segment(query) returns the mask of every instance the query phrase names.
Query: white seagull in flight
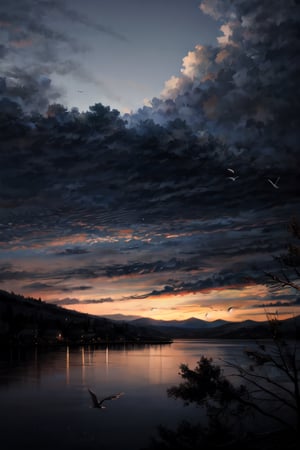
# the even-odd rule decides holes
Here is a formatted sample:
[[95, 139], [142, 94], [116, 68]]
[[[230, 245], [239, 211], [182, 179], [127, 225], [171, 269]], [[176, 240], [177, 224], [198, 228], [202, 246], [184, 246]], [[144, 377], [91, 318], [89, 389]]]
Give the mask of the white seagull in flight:
[[[233, 181], [234, 181], [238, 178], [240, 177], [238, 176], [229, 176], [231, 177], [226, 177], [229, 179]], [[235, 173], [234, 169], [228, 168], [226, 169], [233, 174]]]
[[277, 189], [279, 189], [278, 183], [280, 179], [280, 175], [276, 180], [274, 183], [271, 179], [267, 178], [269, 179], [267, 179], [272, 186]]
[[88, 388], [89, 393], [90, 393], [93, 405], [93, 408], [97, 408], [104, 409], [107, 407], [103, 405], [104, 402], [110, 400], [114, 400], [120, 398], [120, 397], [125, 394], [122, 392], [108, 396], [104, 398], [99, 401], [95, 393], [89, 389]]

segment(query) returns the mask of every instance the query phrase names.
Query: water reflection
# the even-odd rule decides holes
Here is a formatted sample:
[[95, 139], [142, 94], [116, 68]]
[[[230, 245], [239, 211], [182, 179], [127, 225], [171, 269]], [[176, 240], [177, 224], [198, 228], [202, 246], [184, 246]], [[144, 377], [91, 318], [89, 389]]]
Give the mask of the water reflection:
[[109, 361], [109, 349], [107, 345], [105, 352], [105, 362], [106, 370], [106, 374], [108, 377]]
[[67, 346], [66, 349], [66, 384], [68, 385], [70, 382], [70, 359], [69, 346]]
[[[46, 351], [38, 348], [32, 350], [20, 349], [0, 354], [0, 397], [3, 417], [0, 422], [1, 449], [28, 448], [35, 450], [59, 450], [69, 448], [73, 450], [92, 450], [105, 449], [136, 450], [148, 443], [149, 436], [154, 434], [157, 424], [162, 423], [168, 426], [173, 426], [183, 417], [192, 420], [198, 418], [199, 410], [195, 408], [183, 408], [182, 402], [167, 398], [166, 388], [181, 381], [178, 371], [180, 363], [187, 363], [193, 369], [202, 355], [211, 356], [218, 363], [224, 360], [239, 361], [243, 358], [243, 349], [247, 347], [248, 343], [212, 341], [179, 341], [169, 345], [144, 346], [128, 345], [93, 347], [69, 347]], [[117, 402], [111, 402], [105, 410], [90, 409], [89, 387], [102, 397], [118, 392], [125, 392], [124, 397]], [[41, 410], [41, 405], [47, 406]]]

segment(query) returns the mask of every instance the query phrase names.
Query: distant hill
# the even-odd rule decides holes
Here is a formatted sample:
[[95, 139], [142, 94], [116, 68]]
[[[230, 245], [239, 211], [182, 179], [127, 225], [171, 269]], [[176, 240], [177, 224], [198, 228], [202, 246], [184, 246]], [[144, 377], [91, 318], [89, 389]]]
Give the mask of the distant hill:
[[116, 342], [134, 342], [139, 343], [146, 342], [163, 342], [167, 340], [167, 336], [158, 330], [154, 330], [149, 328], [111, 320], [102, 317], [81, 313], [63, 308], [62, 307], [29, 297], [25, 297], [21, 295], [0, 290], [0, 345], [15, 344], [13, 345], [46, 344], [82, 344]]
[[[183, 321], [166, 321], [143, 318], [131, 321], [131, 323], [146, 326], [154, 330], [164, 333], [174, 339], [185, 339], [192, 338], [207, 339], [211, 338], [216, 339], [255, 339], [272, 338], [271, 333], [270, 326], [268, 321], [260, 322], [249, 320], [238, 322], [229, 322], [222, 320], [218, 320], [209, 322], [195, 318], [191, 318]], [[280, 328], [286, 337], [300, 339], [300, 316], [297, 317], [280, 321]]]
[[[180, 321], [166, 321], [147, 318], [140, 318], [129, 321], [121, 320], [111, 320], [103, 317], [81, 313], [63, 308], [54, 304], [50, 304], [40, 300], [0, 290], [0, 345], [13, 344], [17, 345], [36, 344], [83, 344], [115, 342], [156, 343], [169, 342], [173, 339], [259, 339], [271, 337], [270, 327], [268, 321], [258, 322], [248, 320], [241, 322], [229, 322], [222, 320], [210, 322], [198, 319], [193, 317], [189, 319]], [[298, 317], [280, 321], [280, 328], [286, 337], [295, 338], [300, 338], [300, 315]], [[121, 316], [124, 320], [128, 316]]]
[[167, 327], [173, 327], [187, 329], [191, 329], [200, 328], [202, 329], [213, 328], [224, 325], [229, 322], [220, 319], [211, 322], [198, 319], [193, 317], [188, 319], [179, 321], [177, 320], [170, 321], [158, 320], [147, 318], [141, 318], [131, 321], [132, 324], [144, 326]]
[[138, 315], [133, 315], [115, 314], [105, 314], [104, 316], [100, 316], [112, 320], [130, 322], [135, 321], [133, 320], [139, 319], [142, 317]]

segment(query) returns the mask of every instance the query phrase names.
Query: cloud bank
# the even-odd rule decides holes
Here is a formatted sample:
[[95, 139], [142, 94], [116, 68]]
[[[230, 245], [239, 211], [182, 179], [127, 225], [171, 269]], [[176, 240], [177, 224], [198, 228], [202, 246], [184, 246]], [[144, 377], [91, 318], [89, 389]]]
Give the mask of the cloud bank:
[[293, 0], [283, 1], [251, 1], [245, 0], [225, 1], [205, 0], [200, 5], [201, 10], [213, 17], [221, 23], [221, 34], [216, 47], [198, 45], [183, 58], [181, 76], [169, 78], [160, 98], [153, 99], [150, 106], [146, 106], [130, 119], [132, 123], [151, 118], [160, 125], [176, 118], [183, 120], [199, 135], [212, 134], [230, 147], [233, 154], [250, 154], [252, 159], [259, 159], [261, 163], [267, 165], [270, 159], [275, 163], [288, 164], [298, 151], [299, 133], [299, 61], [299, 26], [300, 18], [299, 3]]

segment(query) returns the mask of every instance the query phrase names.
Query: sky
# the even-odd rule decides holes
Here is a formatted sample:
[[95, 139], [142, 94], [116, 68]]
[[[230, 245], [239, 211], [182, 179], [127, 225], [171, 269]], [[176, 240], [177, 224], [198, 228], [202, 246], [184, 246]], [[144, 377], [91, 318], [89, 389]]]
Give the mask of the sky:
[[[198, 0], [154, 0], [150, 2], [145, 0], [85, 0], [59, 0], [51, 1], [13, 0], [8, 5], [6, 1], [0, 8], [4, 18], [1, 29], [3, 39], [10, 41], [9, 46], [13, 52], [4, 64], [11, 68], [17, 66], [30, 71], [50, 75], [53, 86], [60, 94], [61, 102], [69, 108], [73, 106], [86, 111], [90, 105], [98, 101], [124, 112], [136, 109], [156, 96], [163, 90], [165, 81], [175, 74], [180, 73], [181, 58], [200, 41], [205, 44], [215, 43], [219, 27], [216, 21], [206, 16], [198, 7]], [[8, 24], [11, 20], [16, 24], [15, 30]]]
[[266, 311], [276, 311], [282, 318], [299, 312], [299, 295], [294, 290], [267, 287], [265, 271], [276, 273], [281, 270], [275, 257], [285, 252], [292, 238], [287, 228], [293, 217], [299, 218], [300, 195], [299, 190], [299, 2], [275, 0], [131, 1], [54, 1], [14, 0], [0, 6], [0, 117], [0, 288], [93, 314], [117, 317], [149, 317], [168, 320], [196, 317], [206, 320], [264, 320]]

